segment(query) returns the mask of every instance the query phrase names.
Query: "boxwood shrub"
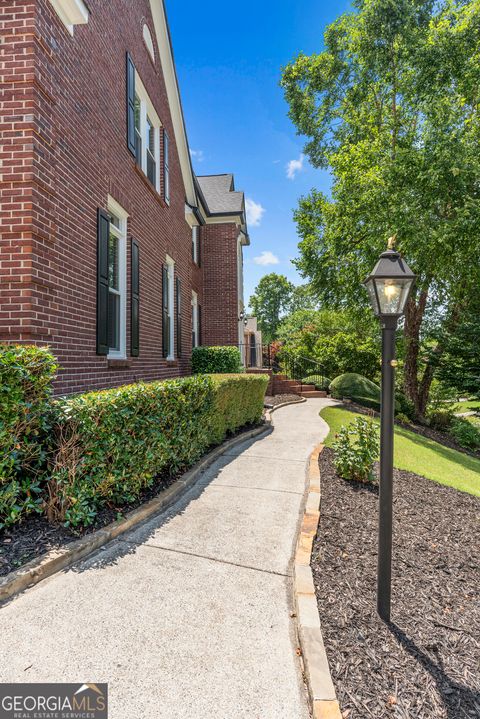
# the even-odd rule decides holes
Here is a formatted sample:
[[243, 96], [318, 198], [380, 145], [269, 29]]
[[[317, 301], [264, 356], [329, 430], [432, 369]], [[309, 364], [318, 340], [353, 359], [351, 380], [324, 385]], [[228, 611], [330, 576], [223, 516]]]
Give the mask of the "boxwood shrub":
[[227, 434], [247, 424], [261, 420], [267, 378], [246, 375], [219, 377], [199, 375], [175, 380], [137, 384], [56, 400], [54, 411], [56, 417], [55, 440], [56, 449], [51, 467], [48, 488], [47, 514], [51, 522], [64, 522], [67, 526], [86, 526], [93, 523], [98, 512], [104, 506], [121, 507], [137, 499], [145, 489], [151, 486], [159, 474], [172, 475], [191, 465], [212, 445], [221, 442]]
[[208, 374], [213, 373], [217, 374], [236, 373], [242, 371], [240, 350], [235, 346], [221, 346], [203, 347], [195, 347], [192, 352], [192, 372], [195, 374], [199, 373]]
[[27, 345], [1, 345], [0, 351], [0, 527], [10, 525], [20, 520], [22, 516], [41, 507], [41, 470], [45, 460], [45, 435], [48, 428], [47, 421], [47, 407], [52, 391], [52, 381], [57, 370], [57, 365], [54, 356], [45, 348]]

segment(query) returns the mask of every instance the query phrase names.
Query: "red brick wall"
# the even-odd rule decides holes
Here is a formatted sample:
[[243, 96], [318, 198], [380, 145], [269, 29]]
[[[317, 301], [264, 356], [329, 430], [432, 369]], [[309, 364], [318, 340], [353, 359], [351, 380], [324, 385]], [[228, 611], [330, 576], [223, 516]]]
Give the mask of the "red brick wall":
[[237, 250], [239, 230], [234, 222], [226, 224], [216, 224], [208, 225], [202, 228], [203, 246], [203, 253], [204, 293], [202, 311], [203, 322], [202, 333], [202, 342], [206, 345], [237, 345], [239, 340], [238, 331], [238, 287]]
[[[0, 119], [5, 139], [2, 150], [4, 177], [2, 230], [0, 340], [48, 342], [62, 366], [56, 388], [57, 392], [71, 392], [187, 373], [191, 348], [191, 233], [184, 216], [184, 190], [157, 47], [155, 67], [142, 40], [142, 18], [146, 19], [154, 35], [148, 0], [89, 0], [90, 16], [88, 25], [76, 27], [72, 38], [47, 0], [8, 0], [2, 3], [1, 25], [5, 37], [0, 68], [6, 98]], [[127, 367], [96, 355], [96, 208], [106, 208], [108, 193], [129, 213], [127, 240]], [[126, 146], [125, 55], [128, 49], [160, 118], [170, 136], [171, 204], [168, 208], [140, 172]], [[169, 366], [162, 357], [161, 316], [161, 267], [167, 253], [175, 260], [183, 291], [182, 333], [183, 359]], [[130, 239], [133, 235], [140, 245], [140, 357], [129, 357], [130, 277]], [[217, 306], [211, 298], [208, 311], [216, 316]], [[230, 237], [229, 225], [223, 232]], [[201, 258], [206, 262], [206, 247]]]

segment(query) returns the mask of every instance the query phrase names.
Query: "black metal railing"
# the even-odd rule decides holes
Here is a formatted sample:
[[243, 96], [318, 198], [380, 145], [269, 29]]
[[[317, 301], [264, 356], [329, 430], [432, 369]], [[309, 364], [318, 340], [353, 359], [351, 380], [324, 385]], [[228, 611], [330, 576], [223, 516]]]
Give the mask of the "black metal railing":
[[303, 384], [308, 384], [313, 386], [318, 389], [324, 390], [328, 389], [326, 386], [326, 377], [322, 365], [316, 360], [281, 349], [277, 354], [275, 358], [275, 363], [278, 367], [272, 368], [276, 372], [286, 375], [287, 379], [291, 379]]

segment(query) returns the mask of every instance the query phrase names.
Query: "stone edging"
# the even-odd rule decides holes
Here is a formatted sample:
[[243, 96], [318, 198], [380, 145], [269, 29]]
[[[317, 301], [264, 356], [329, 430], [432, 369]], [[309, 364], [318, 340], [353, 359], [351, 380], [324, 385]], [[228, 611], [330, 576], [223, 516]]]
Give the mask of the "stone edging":
[[341, 719], [341, 714], [329, 668], [321, 631], [321, 625], [310, 564], [314, 540], [317, 533], [320, 517], [320, 481], [319, 456], [325, 446], [321, 443], [311, 452], [307, 474], [308, 482], [306, 503], [297, 543], [294, 562], [294, 603], [296, 614], [296, 627], [299, 644], [301, 648], [305, 679], [312, 705], [314, 719]]
[[221, 444], [206, 455], [191, 469], [186, 472], [166, 489], [161, 491], [157, 496], [130, 512], [122, 519], [57, 549], [51, 550], [27, 563], [22, 567], [0, 578], [0, 604], [10, 599], [18, 593], [36, 584], [50, 576], [72, 565], [146, 520], [163, 511], [179, 500], [201, 475], [220, 455], [244, 441], [271, 432], [274, 427], [269, 415], [278, 407], [266, 412], [264, 424], [247, 431]]

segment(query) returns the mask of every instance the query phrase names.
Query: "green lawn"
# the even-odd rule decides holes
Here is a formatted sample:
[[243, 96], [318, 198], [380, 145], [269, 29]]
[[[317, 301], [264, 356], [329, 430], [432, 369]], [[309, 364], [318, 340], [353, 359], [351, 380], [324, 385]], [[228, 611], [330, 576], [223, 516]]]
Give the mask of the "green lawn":
[[466, 400], [462, 402], [456, 402], [452, 403], [453, 408], [456, 413], [460, 413], [470, 411], [476, 411], [480, 412], [480, 400], [476, 399], [471, 400]]
[[[395, 467], [412, 472], [443, 484], [480, 497], [480, 460], [446, 447], [403, 428], [395, 426], [395, 448], [394, 461]], [[330, 428], [330, 432], [325, 442], [326, 446], [331, 446], [335, 436], [342, 425], [347, 424], [355, 419], [356, 413], [340, 407], [327, 407], [321, 411], [321, 417], [326, 421]]]

